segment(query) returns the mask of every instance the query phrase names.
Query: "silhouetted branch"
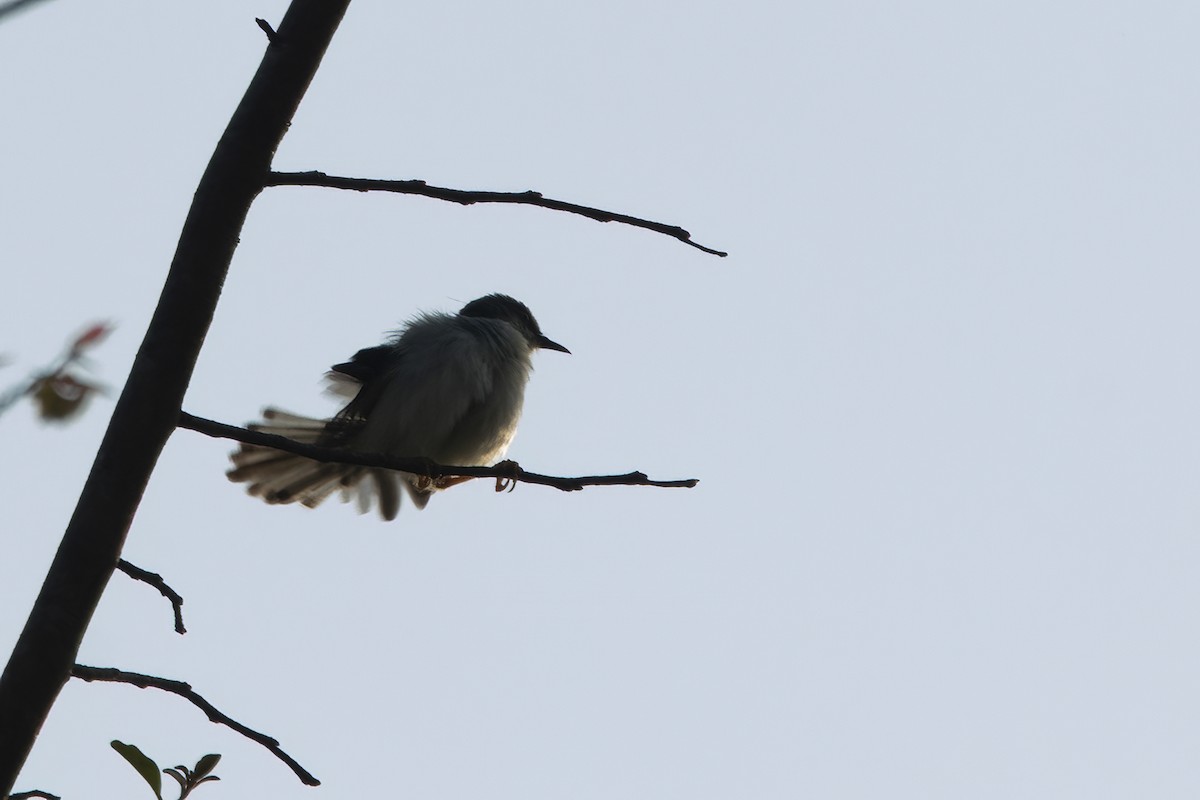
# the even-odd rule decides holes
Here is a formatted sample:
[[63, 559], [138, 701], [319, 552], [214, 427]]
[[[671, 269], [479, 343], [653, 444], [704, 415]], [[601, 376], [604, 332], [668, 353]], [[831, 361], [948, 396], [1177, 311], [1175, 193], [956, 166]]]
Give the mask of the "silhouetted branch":
[[541, 193], [533, 191], [513, 192], [475, 191], [430, 186], [424, 180], [384, 180], [331, 176], [318, 171], [300, 172], [271, 172], [266, 181], [266, 186], [314, 186], [361, 191], [383, 191], [424, 196], [465, 205], [480, 203], [499, 203], [531, 205], [579, 215], [601, 222], [616, 222], [661, 233], [710, 254], [725, 257], [727, 253], [701, 245], [693, 241], [689, 232], [683, 228], [631, 216], [544, 197]]
[[131, 523], [165, 443], [175, 430], [179, 411], [252, 202], [260, 193], [274, 156], [350, 0], [291, 0], [278, 26], [278, 40], [287, 46], [270, 46], [216, 146], [194, 194], [162, 292], [75, 509], [32, 608], [0, 678], [0, 798], [9, 793], [63, 685], [70, 679], [81, 641], [117, 563]]
[[9, 795], [9, 800], [30, 800], [33, 798], [40, 798], [43, 800], [61, 800], [60, 796], [38, 790], [32, 790], [30, 791], [13, 793]]
[[174, 621], [175, 631], [181, 635], [187, 633], [182, 618], [182, 610], [183, 598], [168, 585], [161, 576], [143, 569], [122, 558], [118, 561], [117, 568], [131, 578], [146, 583], [155, 588], [172, 604], [174, 615]]
[[255, 22], [266, 35], [270, 43], [275, 43], [277, 34], [270, 24], [265, 19], [259, 18], [255, 18]]
[[155, 688], [175, 694], [187, 700], [204, 712], [210, 721], [228, 726], [245, 737], [262, 745], [291, 768], [304, 784], [311, 786], [320, 785], [320, 781], [309, 773], [279, 747], [279, 742], [270, 736], [253, 730], [221, 712], [184, 682], [111, 668], [101, 668], [75, 664], [71, 671], [72, 676], [89, 682], [98, 681], [124, 683], [143, 688]]
[[248, 430], [181, 412], [178, 426], [213, 437], [230, 439], [248, 444], [269, 447], [320, 461], [398, 470], [436, 478], [455, 476], [478, 478], [495, 478], [501, 481], [514, 481], [549, 486], [565, 491], [577, 491], [589, 486], [612, 485], [630, 485], [672, 488], [693, 488], [699, 479], [659, 481], [650, 479], [643, 473], [636, 471], [621, 475], [566, 477], [549, 476], [526, 471], [514, 462], [506, 461], [491, 467], [442, 465], [425, 458], [398, 457], [299, 443], [281, 436]]

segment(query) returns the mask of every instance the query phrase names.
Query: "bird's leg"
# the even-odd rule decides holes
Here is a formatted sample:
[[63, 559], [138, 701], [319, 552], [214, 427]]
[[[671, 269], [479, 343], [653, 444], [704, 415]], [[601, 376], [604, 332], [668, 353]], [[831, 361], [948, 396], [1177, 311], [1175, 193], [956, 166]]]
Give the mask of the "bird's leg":
[[494, 465], [496, 468], [505, 470], [511, 474], [501, 476], [497, 476], [495, 491], [502, 492], [506, 490], [510, 492], [514, 490], [518, 482], [518, 479], [522, 471], [518, 463], [512, 460], [504, 460]]
[[413, 484], [416, 489], [421, 492], [425, 492], [429, 491], [433, 488], [438, 488], [436, 479], [431, 476], [432, 468], [432, 462], [428, 459], [424, 459], [425, 463], [424, 468], [421, 472], [411, 473], [416, 480]]
[[445, 476], [435, 480], [434, 484], [437, 489], [445, 489], [458, 484], [474, 479], [473, 476]]
[[446, 476], [434, 477], [429, 474], [417, 474], [415, 486], [420, 491], [426, 491], [443, 490], [470, 480], [474, 480], [473, 476]]

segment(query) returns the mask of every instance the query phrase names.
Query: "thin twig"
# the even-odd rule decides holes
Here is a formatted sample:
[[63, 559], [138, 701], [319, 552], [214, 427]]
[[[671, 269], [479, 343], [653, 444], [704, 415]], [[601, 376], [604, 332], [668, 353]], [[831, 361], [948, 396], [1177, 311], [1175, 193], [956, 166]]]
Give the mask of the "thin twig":
[[266, 35], [270, 43], [275, 43], [277, 34], [268, 21], [262, 18], [255, 18], [255, 22]]
[[175, 631], [181, 635], [187, 632], [183, 622], [181, 607], [183, 603], [183, 598], [165, 582], [161, 575], [142, 569], [122, 558], [118, 561], [117, 568], [131, 578], [148, 584], [156, 589], [173, 605]]
[[305, 444], [281, 436], [248, 430], [181, 412], [177, 426], [217, 438], [230, 439], [248, 444], [273, 448], [319, 461], [398, 470], [435, 478], [458, 476], [490, 478], [549, 486], [565, 491], [577, 491], [589, 486], [614, 485], [650, 486], [668, 488], [691, 488], [697, 485], [699, 479], [669, 480], [652, 480], [639, 470], [619, 475], [567, 477], [550, 476], [526, 471], [511, 461], [491, 466], [452, 466], [442, 465], [425, 458], [399, 457]]
[[72, 676], [89, 682], [98, 681], [124, 683], [143, 688], [155, 688], [175, 694], [187, 700], [204, 712], [210, 721], [228, 726], [245, 737], [262, 745], [291, 768], [304, 784], [315, 787], [321, 783], [280, 748], [277, 740], [265, 734], [253, 730], [224, 714], [192, 689], [191, 685], [185, 682], [111, 668], [101, 668], [75, 664], [72, 669]]
[[477, 190], [465, 190], [431, 186], [422, 180], [385, 180], [331, 176], [318, 171], [299, 172], [272, 172], [265, 181], [266, 186], [313, 186], [361, 191], [383, 191], [424, 196], [465, 205], [480, 203], [499, 203], [531, 205], [579, 215], [601, 222], [616, 222], [661, 233], [710, 254], [725, 257], [728, 253], [701, 245], [693, 241], [689, 232], [681, 227], [544, 197], [541, 193], [535, 191], [515, 192], [501, 192]]

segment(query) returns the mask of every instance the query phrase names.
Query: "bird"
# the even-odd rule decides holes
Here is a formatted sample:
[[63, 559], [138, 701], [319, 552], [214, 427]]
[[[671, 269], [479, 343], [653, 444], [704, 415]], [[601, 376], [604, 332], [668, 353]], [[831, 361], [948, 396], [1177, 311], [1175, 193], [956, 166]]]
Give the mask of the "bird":
[[[491, 466], [503, 458], [515, 435], [535, 350], [546, 349], [571, 354], [567, 348], [546, 337], [527, 305], [505, 294], [490, 294], [467, 303], [458, 313], [419, 313], [381, 345], [362, 349], [346, 362], [334, 365], [327, 374], [331, 392], [349, 400], [330, 420], [308, 417], [269, 407], [263, 411], [263, 422], [250, 425], [249, 429], [281, 435], [298, 442], [401, 457], [424, 457], [446, 466]], [[299, 503], [312, 509], [339, 489], [345, 502], [357, 496], [360, 513], [368, 510], [375, 500], [384, 520], [394, 520], [400, 508], [402, 488], [417, 508], [424, 508], [434, 492], [461, 481], [455, 478], [436, 478], [386, 469], [322, 462], [267, 447], [243, 443], [230, 457], [233, 466], [226, 474], [231, 481], [248, 483], [247, 491], [271, 504]]]

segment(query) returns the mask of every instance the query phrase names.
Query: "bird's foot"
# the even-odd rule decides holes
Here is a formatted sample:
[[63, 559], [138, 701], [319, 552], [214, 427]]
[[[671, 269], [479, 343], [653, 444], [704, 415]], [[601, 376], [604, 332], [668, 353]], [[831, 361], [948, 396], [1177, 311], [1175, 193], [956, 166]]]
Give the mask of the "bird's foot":
[[522, 471], [518, 463], [512, 460], [506, 460], [496, 463], [495, 468], [504, 470], [510, 474], [497, 476], [495, 492], [514, 491]]

